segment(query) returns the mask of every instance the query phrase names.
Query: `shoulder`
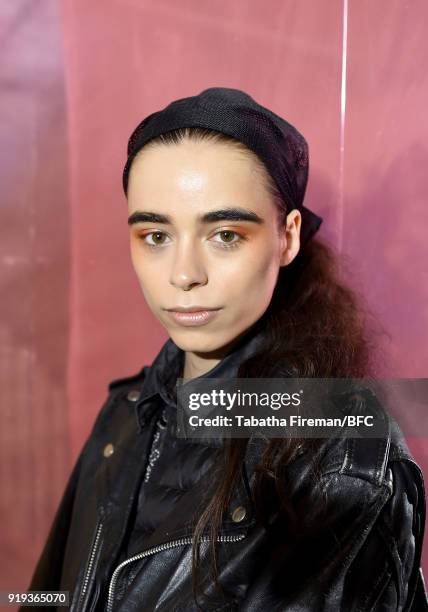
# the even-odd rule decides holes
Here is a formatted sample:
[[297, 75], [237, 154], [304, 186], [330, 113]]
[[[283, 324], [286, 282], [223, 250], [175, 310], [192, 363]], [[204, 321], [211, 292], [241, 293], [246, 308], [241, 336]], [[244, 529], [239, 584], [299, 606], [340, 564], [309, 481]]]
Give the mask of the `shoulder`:
[[113, 379], [108, 383], [106, 396], [95, 419], [89, 439], [93, 438], [107, 428], [120, 427], [123, 423], [126, 416], [132, 416], [135, 405], [139, 398], [142, 387], [148, 370], [150, 366], [144, 365], [137, 373], [124, 377]]
[[115, 393], [120, 389], [121, 390], [135, 387], [138, 391], [143, 382], [147, 372], [150, 366], [145, 365], [135, 374], [124, 377], [113, 379], [108, 385], [108, 391]]
[[[379, 488], [386, 488], [387, 493], [380, 504], [378, 510], [371, 512], [373, 521], [369, 530], [361, 539], [362, 545], [353, 564], [353, 575], [369, 565], [379, 576], [378, 592], [379, 598], [378, 605], [384, 604], [386, 609], [395, 608], [399, 610], [410, 609], [427, 610], [428, 606], [423, 587], [423, 578], [421, 566], [422, 549], [424, 537], [426, 514], [426, 502], [424, 481], [421, 469], [409, 451], [401, 433], [396, 432], [391, 435], [389, 446], [384, 449], [384, 462], [385, 468], [383, 480], [379, 477]], [[414, 599], [414, 608], [409, 607]]]
[[[388, 431], [384, 438], [351, 438], [342, 440], [326, 460], [329, 482], [328, 491], [332, 498], [334, 507], [340, 506], [339, 516], [343, 508], [348, 516], [355, 516], [355, 547], [352, 576], [356, 575], [365, 568], [370, 567], [380, 575], [385, 589], [384, 597], [398, 603], [398, 610], [412, 600], [414, 594], [421, 591], [422, 573], [420, 568], [426, 516], [426, 502], [424, 481], [422, 471], [409, 449], [403, 434], [395, 421], [388, 415]], [[358, 514], [352, 513], [352, 508], [358, 508]], [[426, 594], [422, 599], [426, 605]]]
[[[299, 494], [305, 487], [309, 495], [298, 509], [299, 521], [309, 533], [320, 539], [330, 536], [332, 545], [326, 544], [326, 550], [331, 550], [331, 563], [345, 564], [347, 568], [346, 591], [343, 596], [343, 601], [349, 601], [349, 610], [356, 601], [361, 601], [361, 609], [428, 610], [421, 566], [421, 559], [426, 517], [426, 503], [424, 481], [421, 469], [410, 452], [403, 434], [393, 418], [388, 416], [388, 428], [383, 438], [339, 438], [326, 440], [320, 447], [319, 456], [314, 456], [318, 469], [318, 480], [312, 476], [310, 457], [302, 455], [294, 462], [296, 479], [299, 485]], [[298, 480], [304, 475], [304, 484]], [[415, 607], [410, 607], [413, 599]]]
[[314, 529], [322, 522], [345, 533], [351, 525], [356, 539], [365, 536], [379, 517], [388, 528], [394, 539], [404, 547], [406, 538], [422, 540], [425, 521], [425, 490], [422, 470], [410, 452], [402, 433], [392, 417], [388, 416], [385, 435], [379, 438], [359, 437], [337, 437], [319, 441], [314, 452], [310, 447], [291, 462], [286, 472], [288, 490], [295, 500], [310, 499], [310, 504], [305, 503], [301, 509]]
[[[314, 572], [319, 570], [319, 581], [325, 581], [325, 592], [343, 602], [343, 609], [364, 610], [427, 610], [420, 564], [425, 521], [425, 502], [424, 485], [421, 471], [411, 454], [402, 433], [391, 418], [386, 434], [381, 438], [331, 438], [320, 443], [318, 454], [305, 450], [290, 463], [284, 473], [287, 495], [293, 503], [295, 520], [292, 533], [298, 552], [295, 563], [300, 559], [312, 559]], [[283, 536], [288, 537], [289, 514], [276, 514], [272, 522], [278, 546], [283, 546]], [[255, 464], [258, 460], [257, 448], [264, 449], [265, 441], [258, 441], [257, 445], [252, 443], [249, 457]]]
[[148, 366], [144, 366], [136, 373], [129, 376], [113, 379], [107, 385], [107, 392], [95, 418], [91, 428], [81, 449], [78, 459], [80, 476], [79, 481], [92, 482], [93, 474], [99, 466], [106, 445], [110, 443], [112, 439], [118, 439], [127, 431], [131, 431], [135, 421], [135, 428], [137, 432], [137, 424], [135, 410]]
[[362, 403], [351, 403], [344, 401], [340, 409], [346, 415], [371, 414], [383, 424], [375, 433], [354, 437], [349, 432], [342, 437], [326, 440], [326, 444], [321, 446], [320, 459], [324, 472], [350, 476], [364, 480], [377, 487], [387, 486], [391, 490], [391, 472], [397, 468], [397, 464], [404, 465], [402, 469], [413, 475], [414, 479], [423, 486], [423, 479], [422, 472], [409, 449], [405, 438], [397, 422], [392, 416], [380, 403], [376, 396], [369, 390], [359, 394]]
[[408, 447], [406, 440], [398, 424], [390, 415], [385, 413], [385, 431], [383, 437], [346, 437], [327, 441], [324, 449], [322, 446], [321, 457], [318, 458], [323, 476], [329, 476], [352, 488], [359, 485], [352, 483], [356, 481], [364, 481], [368, 489], [383, 495], [386, 499], [407, 496], [409, 500], [413, 500], [415, 506], [421, 513], [425, 505], [425, 489], [422, 471]]

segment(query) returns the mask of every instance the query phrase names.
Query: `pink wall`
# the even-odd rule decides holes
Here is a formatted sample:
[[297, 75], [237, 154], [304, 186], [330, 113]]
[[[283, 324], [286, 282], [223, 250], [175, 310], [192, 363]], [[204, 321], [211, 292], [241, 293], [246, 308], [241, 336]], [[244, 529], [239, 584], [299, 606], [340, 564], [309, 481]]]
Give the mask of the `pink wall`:
[[69, 357], [70, 317], [69, 306], [70, 278], [70, 246], [67, 122], [64, 87], [63, 40], [56, 0], [49, 0], [30, 5], [24, 0], [0, 3], [1, 62], [0, 67], [0, 174], [1, 196], [0, 287], [1, 303], [0, 336], [0, 590], [27, 588], [30, 574], [47, 532], [71, 466], [71, 452], [66, 370]]
[[[194, 94], [210, 86], [240, 87], [296, 125], [309, 141], [312, 165], [306, 203], [325, 218], [321, 234], [353, 259], [354, 280], [392, 337], [384, 349], [387, 376], [426, 377], [428, 369], [428, 289], [423, 229], [428, 220], [424, 138], [428, 135], [426, 63], [428, 48], [424, 25], [428, 8], [422, 0], [410, 4], [397, 1], [287, 0], [254, 1], [162, 0], [63, 0], [61, 15], [54, 0], [34, 5], [32, 11], [20, 12], [18, 0], [15, 8], [5, 12], [3, 30], [11, 68], [2, 70], [2, 110], [8, 118], [8, 146], [1, 150], [2, 168], [8, 188], [4, 204], [5, 232], [0, 282], [7, 295], [6, 325], [2, 324], [0, 377], [7, 379], [2, 404], [4, 422], [2, 460], [21, 476], [13, 489], [8, 469], [2, 476], [8, 484], [1, 503], [2, 519], [14, 527], [4, 540], [12, 560], [2, 577], [5, 586], [25, 587], [45, 537], [62, 486], [104, 400], [109, 380], [134, 373], [154, 357], [167, 336], [145, 305], [129, 259], [125, 201], [120, 185], [128, 135], [143, 117], [176, 98]], [[408, 441], [428, 475], [426, 437]], [[9, 511], [13, 500], [22, 508], [16, 516]], [[19, 71], [21, 90], [11, 86]], [[23, 549], [21, 533], [33, 544]]]

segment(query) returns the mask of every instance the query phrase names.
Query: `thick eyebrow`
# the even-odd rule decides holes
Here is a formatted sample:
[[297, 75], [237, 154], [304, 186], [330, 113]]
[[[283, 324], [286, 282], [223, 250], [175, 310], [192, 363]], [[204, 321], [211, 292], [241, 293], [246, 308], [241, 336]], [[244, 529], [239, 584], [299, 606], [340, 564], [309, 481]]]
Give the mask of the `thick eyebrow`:
[[[226, 220], [227, 221], [247, 221], [259, 224], [263, 224], [264, 220], [254, 212], [239, 208], [226, 208], [208, 212], [199, 216], [198, 221], [204, 224]], [[172, 220], [169, 216], [152, 212], [146, 212], [137, 210], [128, 217], [128, 224], [131, 225], [142, 222], [147, 222], [165, 224], [172, 224]]]

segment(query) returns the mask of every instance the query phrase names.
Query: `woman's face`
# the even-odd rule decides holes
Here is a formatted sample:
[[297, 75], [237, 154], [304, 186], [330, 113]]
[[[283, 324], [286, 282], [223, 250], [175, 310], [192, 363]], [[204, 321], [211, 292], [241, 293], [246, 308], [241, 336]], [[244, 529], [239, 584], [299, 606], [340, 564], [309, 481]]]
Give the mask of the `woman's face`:
[[[181, 350], [199, 353], [219, 352], [232, 344], [264, 314], [270, 302], [280, 267], [291, 262], [298, 252], [301, 216], [297, 210], [291, 211], [283, 228], [278, 229], [277, 210], [257, 170], [255, 161], [223, 143], [185, 141], [177, 145], [158, 145], [142, 149], [133, 162], [129, 178], [128, 195], [131, 259], [142, 290], [149, 307]], [[193, 308], [200, 310], [213, 309], [209, 312], [177, 315], [174, 309]]]

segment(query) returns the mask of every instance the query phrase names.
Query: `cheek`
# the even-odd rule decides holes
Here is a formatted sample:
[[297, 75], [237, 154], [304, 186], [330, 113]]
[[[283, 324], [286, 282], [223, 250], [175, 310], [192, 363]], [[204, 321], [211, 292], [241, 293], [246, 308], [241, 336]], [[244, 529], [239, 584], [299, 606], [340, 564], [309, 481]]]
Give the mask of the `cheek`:
[[141, 257], [132, 258], [134, 270], [137, 276], [140, 287], [144, 296], [149, 304], [156, 299], [161, 289], [161, 284], [159, 281], [159, 272], [156, 267], [147, 262], [142, 263]]
[[234, 262], [229, 261], [228, 265], [219, 270], [219, 281], [223, 294], [228, 297], [228, 303], [240, 303], [251, 309], [254, 305], [269, 301], [275, 286], [279, 268], [278, 262], [272, 253], [268, 253], [264, 252], [262, 256], [257, 257], [257, 252], [248, 258], [248, 252], [243, 260], [237, 258]]
[[146, 253], [143, 251], [143, 247], [139, 241], [131, 242], [130, 252], [132, 264], [139, 281], [142, 289], [145, 288], [151, 292], [156, 291], [156, 285], [159, 285], [159, 280], [165, 273], [165, 262], [162, 262], [162, 259], [153, 257], [150, 253]]

